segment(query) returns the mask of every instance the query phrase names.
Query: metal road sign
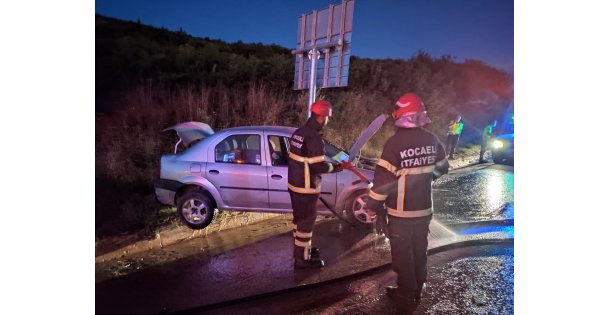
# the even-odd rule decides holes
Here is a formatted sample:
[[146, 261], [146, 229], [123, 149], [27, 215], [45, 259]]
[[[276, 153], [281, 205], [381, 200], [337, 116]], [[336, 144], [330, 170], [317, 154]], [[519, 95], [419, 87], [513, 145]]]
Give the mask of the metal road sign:
[[298, 20], [297, 48], [291, 52], [296, 56], [295, 67], [294, 90], [309, 89], [309, 107], [314, 101], [316, 88], [342, 87], [347, 86], [351, 49], [351, 45], [354, 5], [354, 0], [343, 0], [341, 4], [331, 5], [325, 9], [301, 15]]

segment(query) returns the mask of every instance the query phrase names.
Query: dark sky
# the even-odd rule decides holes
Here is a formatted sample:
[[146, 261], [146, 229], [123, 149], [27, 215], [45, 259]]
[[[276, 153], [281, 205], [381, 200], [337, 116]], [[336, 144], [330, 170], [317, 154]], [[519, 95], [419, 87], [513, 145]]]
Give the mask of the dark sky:
[[[451, 54], [458, 61], [477, 59], [513, 74], [514, 24], [514, 0], [411, 0], [395, 1], [355, 0], [352, 52], [356, 56], [370, 58], [408, 58], [420, 51], [428, 52], [434, 57]], [[179, 1], [159, 0], [96, 0], [96, 13], [125, 20], [139, 20], [144, 24], [175, 30], [180, 28], [193, 36], [215, 38], [231, 42], [235, 41], [273, 43], [289, 48], [295, 48], [298, 17], [304, 13], [326, 8], [333, 3], [340, 3], [340, 0], [266, 0], [262, 1], [244, 0], [183, 0]]]

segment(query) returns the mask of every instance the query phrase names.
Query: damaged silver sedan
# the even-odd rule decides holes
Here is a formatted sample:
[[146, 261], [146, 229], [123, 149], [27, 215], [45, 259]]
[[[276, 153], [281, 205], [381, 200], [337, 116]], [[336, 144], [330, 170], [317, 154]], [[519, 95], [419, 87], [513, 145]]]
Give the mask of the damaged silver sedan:
[[[266, 126], [237, 127], [214, 132], [207, 124], [196, 122], [187, 122], [165, 129], [176, 131], [180, 138], [176, 145], [174, 154], [164, 154], [160, 161], [160, 177], [155, 183], [155, 191], [158, 201], [166, 205], [176, 206], [178, 214], [183, 223], [193, 229], [203, 229], [211, 223], [219, 210], [226, 211], [243, 211], [281, 213], [292, 213], [290, 197], [287, 188], [289, 138], [296, 129], [292, 127]], [[371, 223], [364, 209], [367, 196], [367, 183], [352, 172], [345, 172], [322, 174], [321, 196], [327, 205], [319, 201], [318, 208], [318, 215], [332, 215], [332, 210], [338, 210], [340, 215], [345, 215], [354, 223], [363, 225]], [[349, 160], [349, 153], [325, 142], [326, 160], [341, 161]], [[361, 157], [354, 161], [358, 171], [370, 182], [373, 177], [373, 161]], [[178, 147], [181, 143], [186, 149], [178, 153]]]

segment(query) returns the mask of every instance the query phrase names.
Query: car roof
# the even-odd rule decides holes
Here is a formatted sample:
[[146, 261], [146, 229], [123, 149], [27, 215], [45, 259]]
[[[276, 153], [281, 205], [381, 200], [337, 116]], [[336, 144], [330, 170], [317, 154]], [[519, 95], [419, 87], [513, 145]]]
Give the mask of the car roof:
[[291, 134], [297, 129], [295, 127], [281, 126], [242, 126], [238, 127], [235, 127], [223, 129], [218, 132], [241, 131], [257, 131], [279, 132]]

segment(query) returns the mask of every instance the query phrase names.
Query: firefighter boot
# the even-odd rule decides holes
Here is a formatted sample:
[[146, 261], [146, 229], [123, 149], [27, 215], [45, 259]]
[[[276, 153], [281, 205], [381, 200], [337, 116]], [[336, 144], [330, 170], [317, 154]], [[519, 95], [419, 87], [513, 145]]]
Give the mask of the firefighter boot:
[[[320, 258], [320, 252], [319, 248], [313, 247], [311, 247], [310, 250], [310, 257], [314, 259], [315, 258]], [[293, 255], [294, 258], [301, 257], [302, 255], [302, 253], [296, 248], [294, 248]]]
[[294, 267], [297, 268], [320, 268], [324, 267], [324, 261], [320, 259], [316, 258], [311, 258], [306, 260], [304, 259], [296, 258], [295, 260]]
[[400, 314], [413, 314], [413, 313], [416, 309], [418, 305], [415, 298], [415, 293], [413, 292], [405, 292], [407, 293], [402, 293], [399, 300], [396, 300], [397, 304], [397, 309]]
[[[305, 250], [309, 250], [311, 249], [306, 249], [302, 247], [295, 247], [294, 250], [294, 268], [320, 268], [324, 266], [324, 261], [317, 257], [313, 257], [310, 254], [305, 257], [304, 252]], [[318, 256], [318, 249], [317, 254]]]
[[416, 304], [415, 303], [413, 298], [409, 298], [411, 299], [405, 299], [397, 301], [397, 310], [399, 314], [405, 314], [409, 315], [413, 314], [416, 309], [418, 305]]
[[410, 314], [415, 310], [419, 302], [416, 298], [414, 294], [408, 294], [399, 290], [398, 286], [386, 286], [386, 292], [388, 297], [397, 303], [397, 306], [399, 313]]
[[320, 259], [320, 251], [319, 249], [315, 247], [311, 247], [310, 252], [310, 257], [313, 259]]
[[394, 300], [398, 300], [399, 299], [401, 295], [400, 294], [397, 286], [387, 286], [386, 288], [386, 292], [388, 297]]
[[420, 304], [422, 293], [425, 289], [426, 287], [426, 283], [422, 283], [424, 284], [416, 291], [415, 300], [416, 305]]

